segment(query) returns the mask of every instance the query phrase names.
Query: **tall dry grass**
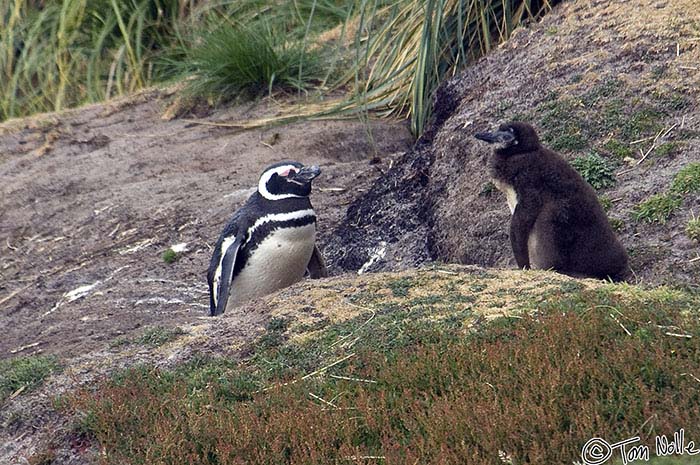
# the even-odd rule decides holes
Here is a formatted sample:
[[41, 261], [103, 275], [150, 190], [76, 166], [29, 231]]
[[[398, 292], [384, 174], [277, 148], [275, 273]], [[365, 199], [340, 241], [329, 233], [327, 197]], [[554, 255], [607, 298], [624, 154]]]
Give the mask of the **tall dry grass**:
[[[61, 1], [9, 0], [0, 4], [0, 120], [45, 111], [52, 111], [129, 93], [148, 85], [172, 79], [190, 78], [194, 92], [231, 98], [251, 87], [272, 91], [279, 87], [313, 92], [316, 102], [289, 114], [288, 118], [370, 112], [411, 118], [414, 134], [421, 135], [430, 114], [430, 103], [440, 82], [508, 37], [518, 25], [549, 10], [554, 0], [281, 0], [274, 2], [255, 0], [212, 2], [201, 0], [69, 0]], [[244, 38], [255, 38], [248, 50], [236, 45]], [[340, 31], [336, 40], [318, 41], [334, 30]], [[346, 97], [329, 101], [328, 95], [338, 95], [339, 89]], [[258, 80], [242, 87], [236, 83], [249, 82], [251, 78]]]
[[159, 64], [159, 59], [181, 40], [181, 32], [193, 18], [191, 13], [202, 2], [193, 0], [76, 0], [53, 1], [10, 0], [0, 3], [0, 29], [2, 36], [0, 43], [0, 120], [47, 111], [54, 111], [88, 102], [98, 101], [131, 92], [167, 77], [167, 70]]

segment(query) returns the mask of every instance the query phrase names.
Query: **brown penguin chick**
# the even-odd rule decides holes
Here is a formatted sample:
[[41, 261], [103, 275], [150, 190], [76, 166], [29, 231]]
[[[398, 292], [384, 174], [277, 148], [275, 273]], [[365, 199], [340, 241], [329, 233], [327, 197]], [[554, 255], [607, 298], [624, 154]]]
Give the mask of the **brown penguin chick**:
[[476, 138], [487, 142], [500, 144], [489, 160], [489, 170], [495, 186], [505, 194], [512, 214], [510, 229], [510, 239], [516, 261], [520, 268], [552, 269], [558, 272], [577, 277], [592, 277], [620, 281], [626, 278], [629, 270], [627, 253], [612, 229], [594, 190], [560, 155], [542, 146], [533, 126], [522, 122], [511, 122], [500, 126], [497, 131], [474, 134]]

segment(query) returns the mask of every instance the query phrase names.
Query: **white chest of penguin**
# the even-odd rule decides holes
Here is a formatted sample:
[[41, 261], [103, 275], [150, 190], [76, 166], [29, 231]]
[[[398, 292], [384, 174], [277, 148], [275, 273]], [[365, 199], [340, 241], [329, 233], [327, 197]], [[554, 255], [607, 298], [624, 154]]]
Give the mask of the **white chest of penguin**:
[[[527, 241], [530, 264], [531, 268], [542, 268], [539, 259], [540, 255], [540, 251], [539, 247], [542, 245], [538, 239], [534, 229], [530, 233]], [[493, 183], [499, 190], [505, 194], [507, 203], [512, 216], [513, 215], [517, 206], [518, 202], [517, 194], [512, 185], [499, 180], [493, 179]]]
[[253, 297], [270, 293], [294, 283], [302, 279], [305, 273], [314, 248], [316, 232], [315, 222], [303, 226], [288, 228], [280, 228], [275, 230], [262, 241], [249, 257], [245, 266], [233, 281], [229, 300], [226, 306], [230, 309]]
[[497, 179], [493, 179], [493, 182], [497, 189], [505, 194], [507, 203], [510, 210], [511, 214], [513, 214], [517, 205], [518, 201], [517, 194], [515, 190], [511, 185]]

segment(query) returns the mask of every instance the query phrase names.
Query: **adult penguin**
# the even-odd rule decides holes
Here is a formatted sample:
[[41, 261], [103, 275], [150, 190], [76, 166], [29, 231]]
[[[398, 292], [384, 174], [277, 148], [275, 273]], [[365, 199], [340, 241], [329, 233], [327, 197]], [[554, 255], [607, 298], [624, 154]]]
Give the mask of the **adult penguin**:
[[312, 180], [321, 173], [318, 166], [305, 166], [297, 162], [282, 162], [267, 167], [259, 178], [257, 190], [233, 216], [222, 232], [215, 246], [207, 274], [210, 293], [210, 312], [212, 316], [218, 315], [253, 298], [265, 295], [290, 285], [302, 279], [307, 272], [311, 278], [325, 277], [327, 273], [323, 259], [315, 243], [316, 233], [316, 216], [309, 198]]

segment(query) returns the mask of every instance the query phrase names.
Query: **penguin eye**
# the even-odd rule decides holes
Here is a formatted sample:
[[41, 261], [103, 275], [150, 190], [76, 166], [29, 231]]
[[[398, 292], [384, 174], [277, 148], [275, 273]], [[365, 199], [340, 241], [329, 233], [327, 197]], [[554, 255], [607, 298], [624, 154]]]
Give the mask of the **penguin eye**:
[[291, 174], [297, 173], [297, 170], [293, 168], [291, 168], [289, 169], [284, 171], [279, 174], [279, 175], [283, 177], [287, 177]]
[[514, 134], [514, 130], [513, 127], [509, 127], [508, 130], [510, 133]]

